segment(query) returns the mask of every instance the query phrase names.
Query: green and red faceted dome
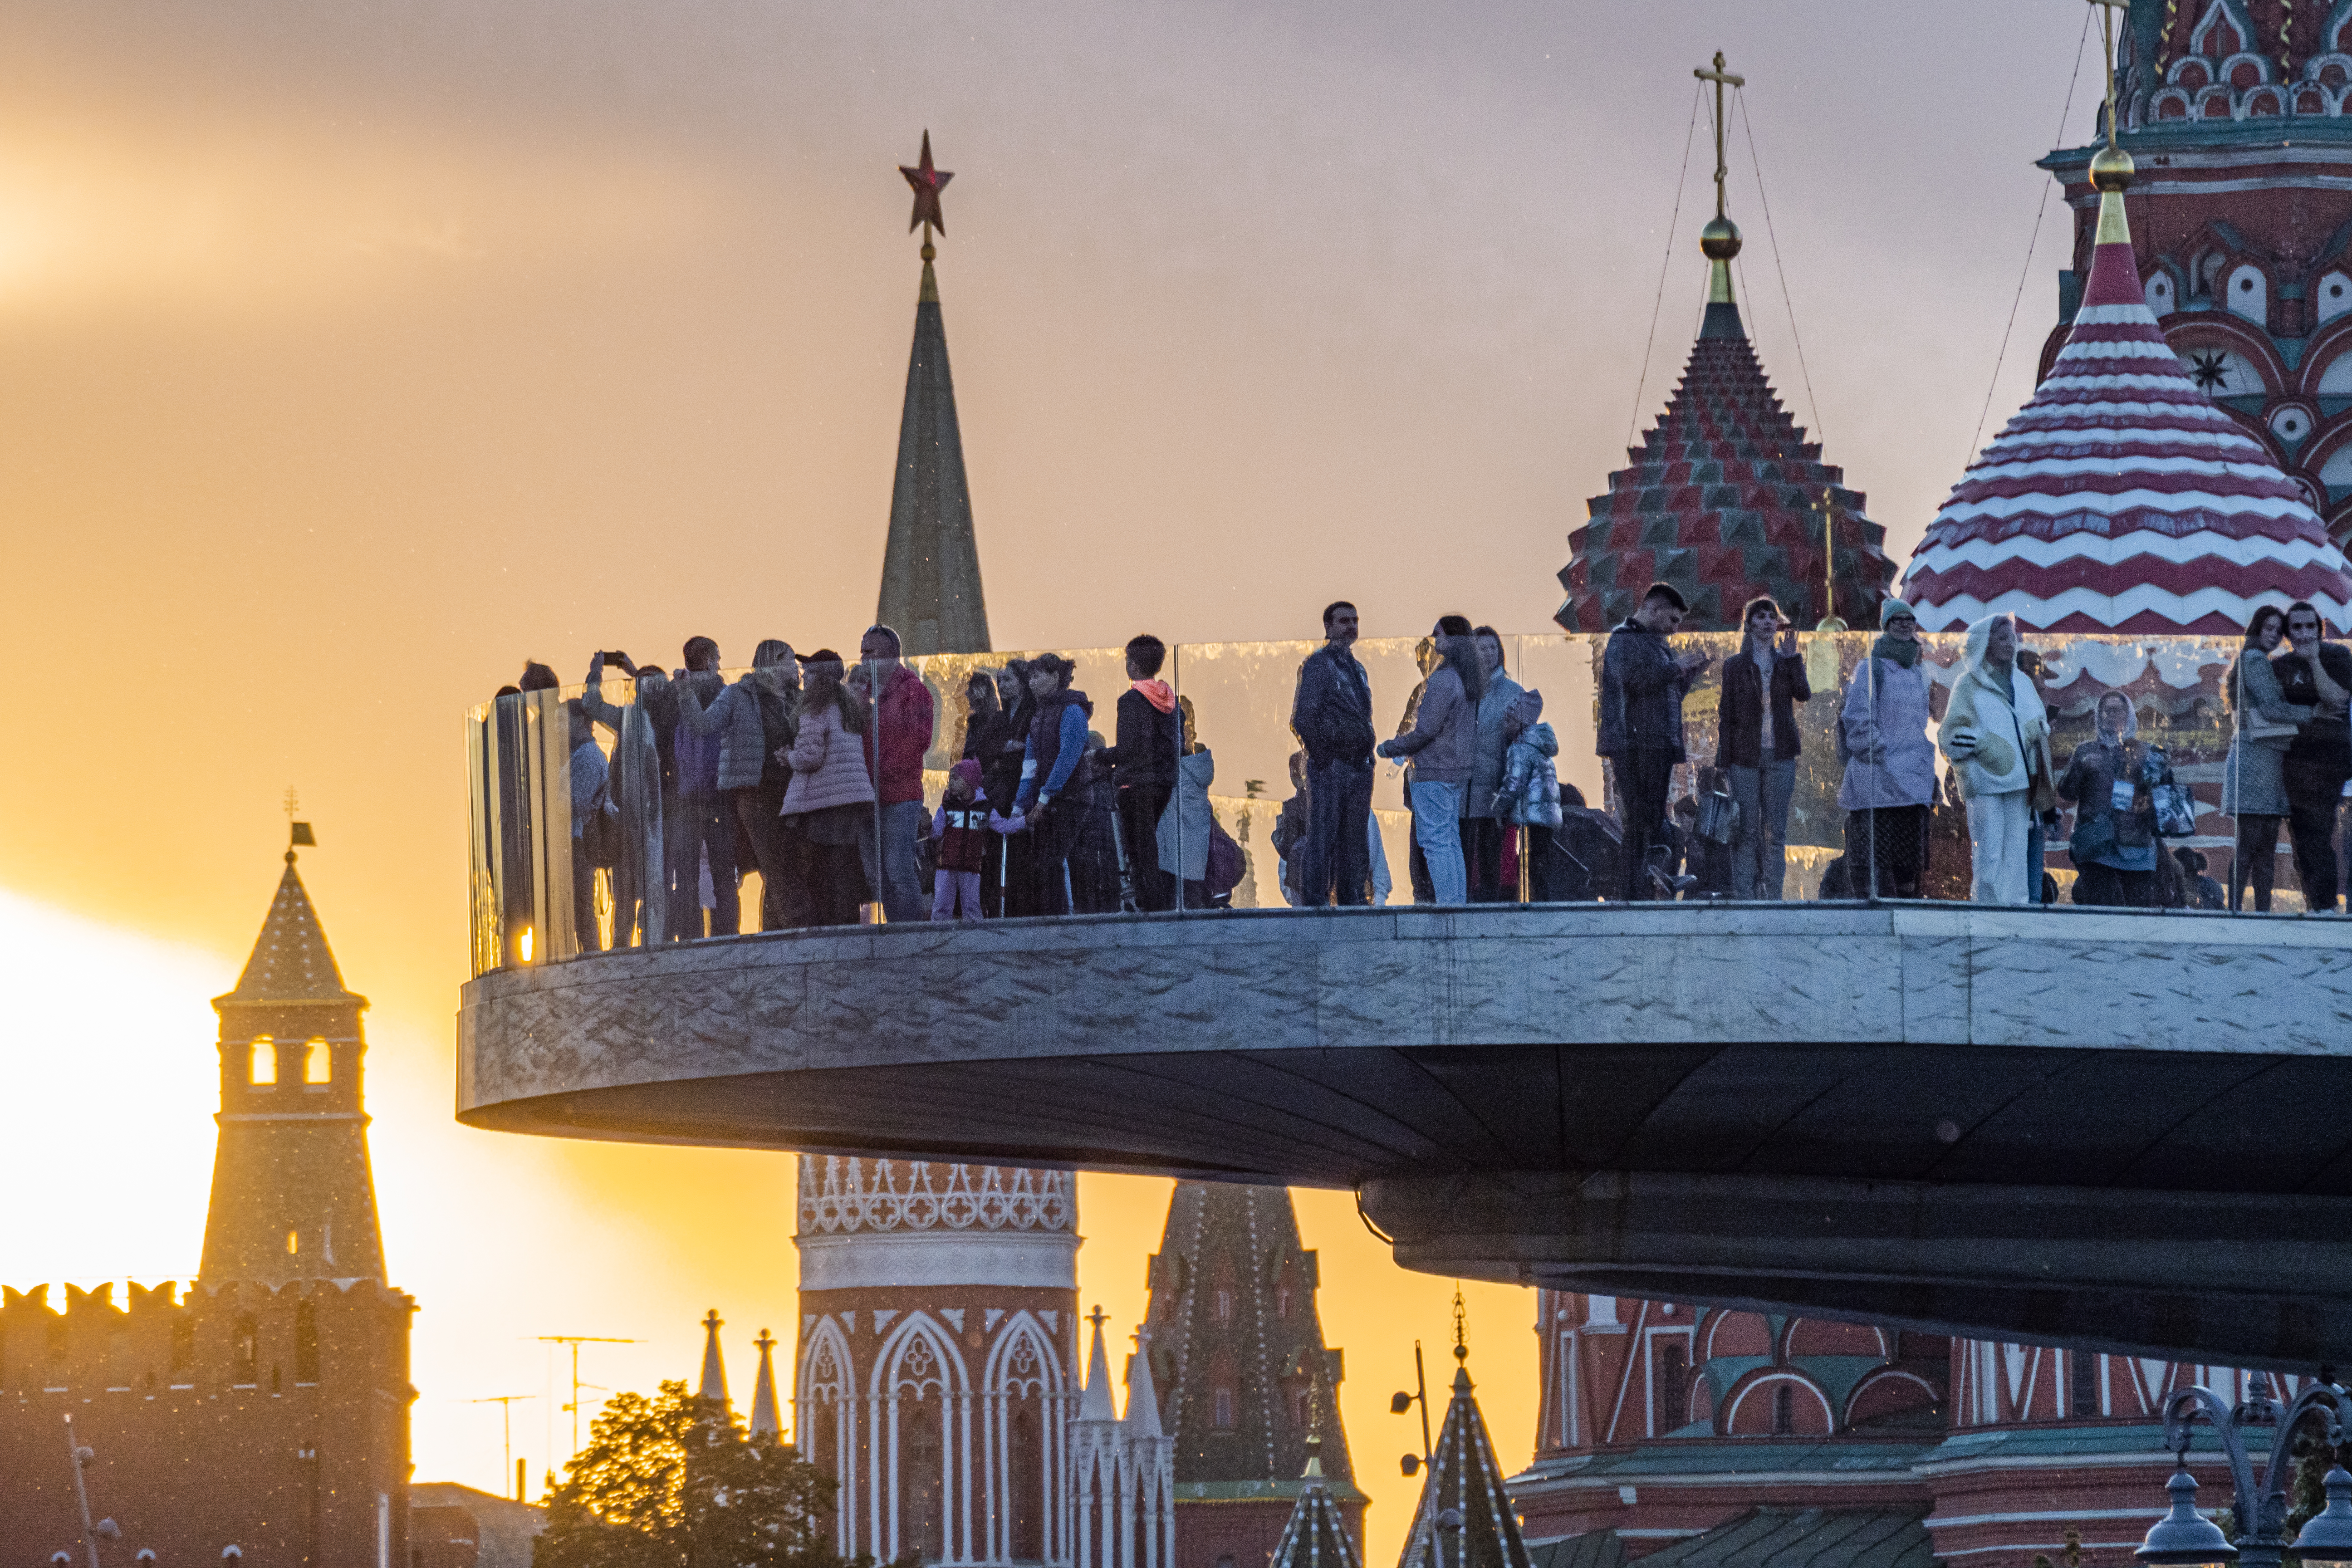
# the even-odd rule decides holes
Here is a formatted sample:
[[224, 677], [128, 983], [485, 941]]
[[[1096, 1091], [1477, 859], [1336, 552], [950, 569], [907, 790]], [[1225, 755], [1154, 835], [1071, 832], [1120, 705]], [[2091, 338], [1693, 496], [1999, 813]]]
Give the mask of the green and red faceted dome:
[[[1895, 570], [1884, 552], [1885, 530], [1866, 517], [1863, 494], [1843, 487], [1842, 469], [1824, 462], [1772, 390], [1743, 328], [1737, 305], [1723, 297], [1711, 303], [1680, 384], [1642, 447], [1628, 451], [1632, 466], [1611, 475], [1608, 493], [1590, 500], [1590, 521], [1570, 535], [1570, 561], [1558, 575], [1568, 595], [1554, 617], [1570, 632], [1603, 633], [1626, 619], [1654, 580], [1673, 584], [1690, 605], [1689, 629], [1730, 628], [1749, 598], [1769, 595], [1788, 616], [1810, 628], [1828, 611], [1856, 626], [1875, 626], [1878, 603], [1889, 593]], [[1824, 574], [1824, 496], [1829, 500], [1836, 541], [1833, 571]], [[1824, 606], [1825, 580], [1834, 582], [1834, 605]]]

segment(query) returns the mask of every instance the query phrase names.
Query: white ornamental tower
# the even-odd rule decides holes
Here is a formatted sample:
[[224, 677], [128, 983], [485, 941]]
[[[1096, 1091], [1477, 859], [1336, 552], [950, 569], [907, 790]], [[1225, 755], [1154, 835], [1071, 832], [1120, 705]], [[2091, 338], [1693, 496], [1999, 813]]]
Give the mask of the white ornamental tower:
[[1073, 1563], [1070, 1428], [1077, 1415], [1075, 1179], [1068, 1172], [806, 1155], [800, 1159], [798, 1219], [801, 1316], [794, 1394], [795, 1430], [803, 1454], [835, 1479], [835, 1546], [846, 1557], [867, 1552], [884, 1563], [910, 1552], [926, 1563], [998, 1565]]

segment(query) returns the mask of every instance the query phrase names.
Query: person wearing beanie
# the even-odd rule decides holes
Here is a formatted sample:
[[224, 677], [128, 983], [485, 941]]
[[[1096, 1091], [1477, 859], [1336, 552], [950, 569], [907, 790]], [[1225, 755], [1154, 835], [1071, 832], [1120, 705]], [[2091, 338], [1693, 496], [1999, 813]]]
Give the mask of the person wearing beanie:
[[943, 801], [934, 815], [931, 837], [937, 851], [933, 901], [929, 918], [936, 922], [961, 918], [968, 922], [982, 919], [982, 871], [986, 861], [989, 837], [988, 806], [981, 797], [982, 769], [977, 759], [963, 759], [951, 769]]
[[1890, 597], [1881, 605], [1882, 632], [1851, 679], [1842, 705], [1836, 736], [1836, 752], [1844, 770], [1838, 800], [1846, 816], [1844, 864], [1855, 896], [1920, 898], [1929, 862], [1931, 809], [1936, 797], [1935, 750], [1926, 732], [1942, 695], [1923, 658], [1916, 618], [1907, 603]]

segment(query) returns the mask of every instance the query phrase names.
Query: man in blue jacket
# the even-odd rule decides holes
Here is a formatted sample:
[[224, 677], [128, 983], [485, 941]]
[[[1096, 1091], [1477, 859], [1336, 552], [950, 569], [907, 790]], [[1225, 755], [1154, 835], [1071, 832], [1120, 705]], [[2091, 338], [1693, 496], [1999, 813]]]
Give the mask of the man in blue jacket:
[[1335, 902], [1344, 906], [1367, 903], [1370, 872], [1368, 835], [1375, 737], [1368, 674], [1350, 651], [1360, 626], [1357, 607], [1342, 600], [1328, 606], [1322, 616], [1327, 643], [1301, 663], [1290, 725], [1307, 753], [1307, 831], [1292, 881], [1293, 901], [1303, 907], [1321, 907]]
[[1651, 584], [1635, 614], [1612, 631], [1603, 658], [1597, 754], [1615, 761], [1615, 783], [1622, 816], [1625, 900], [1637, 901], [1653, 897], [1654, 848], [1671, 843], [1665, 819], [1674, 767], [1684, 760], [1682, 700], [1712, 657], [1695, 648], [1675, 656], [1667, 641], [1688, 612], [1685, 601], [1673, 585], [1660, 582]]

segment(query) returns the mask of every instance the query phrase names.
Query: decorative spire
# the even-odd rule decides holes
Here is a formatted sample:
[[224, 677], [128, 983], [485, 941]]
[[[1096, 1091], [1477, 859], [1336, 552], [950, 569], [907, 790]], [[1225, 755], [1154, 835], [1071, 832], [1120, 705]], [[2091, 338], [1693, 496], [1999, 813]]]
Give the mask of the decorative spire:
[[[314, 910], [294, 864], [296, 857], [290, 847], [273, 905], [235, 989], [218, 1001], [236, 1003], [362, 1000], [346, 989]], [[295, 824], [295, 843], [310, 843], [309, 824]]]
[[762, 1327], [755, 1342], [760, 1354], [749, 1435], [754, 1439], [777, 1437], [781, 1435], [780, 1415], [771, 1352], [777, 1342], [767, 1328]]
[[1630, 616], [1653, 580], [1673, 584], [1691, 607], [1686, 629], [1734, 629], [1748, 600], [1769, 595], [1788, 618], [1808, 624], [1828, 617], [1859, 620], [1873, 615], [1895, 577], [1884, 549], [1885, 531], [1864, 514], [1864, 501], [1782, 406], [1748, 338], [1735, 297], [1729, 264], [1742, 247], [1739, 230], [1726, 214], [1727, 89], [1745, 86], [1720, 55], [1693, 74], [1714, 87], [1717, 208], [1699, 242], [1710, 266], [1708, 303], [1681, 382], [1626, 468], [1609, 475], [1609, 493], [1590, 500], [1588, 522], [1570, 533], [1570, 560], [1558, 576], [1568, 595], [1553, 617], [1570, 632], [1603, 634]]
[[1150, 1333], [1148, 1329], [1139, 1329], [1135, 1336], [1137, 1347], [1129, 1360], [1125, 1425], [1135, 1436], [1157, 1438], [1163, 1436], [1157, 1393], [1151, 1370]]
[[725, 1405], [729, 1400], [719, 1335], [723, 1321], [714, 1308], [709, 1310], [702, 1322], [707, 1331], [698, 1394], [701, 1398]]
[[933, 231], [945, 232], [940, 195], [952, 174], [934, 168], [926, 130], [919, 165], [899, 170], [916, 194], [910, 226], [923, 228], [921, 285], [906, 389], [877, 618], [898, 632], [908, 655], [990, 650], [974, 526], [936, 277]]
[[1087, 1317], [1094, 1328], [1087, 1376], [1082, 1391], [1079, 1419], [1113, 1422], [1117, 1417], [1112, 1396], [1103, 1329], [1107, 1315], [1098, 1304]]
[[1306, 1439], [1307, 1458], [1301, 1481], [1301, 1491], [1269, 1561], [1267, 1568], [1360, 1568], [1357, 1547], [1332, 1497], [1321, 1469], [1321, 1439], [1318, 1423]]
[[1457, 1368], [1452, 1394], [1399, 1568], [1531, 1568], [1528, 1552], [1467, 1373], [1464, 1312], [1457, 1289], [1455, 1312]]
[[1711, 265], [1707, 309], [1700, 337], [1745, 338], [1738, 318], [1730, 266], [1743, 245], [1740, 231], [1727, 215], [1726, 89], [1744, 87], [1744, 77], [1726, 72], [1726, 56], [1719, 49], [1713, 58], [1712, 68], [1695, 67], [1694, 77], [1713, 84], [1715, 91], [1714, 115], [1716, 214], [1702, 230], [1700, 247]]
[[[2147, 304], [2125, 211], [2133, 160], [2116, 143], [2111, 110], [2105, 143], [2089, 163], [2101, 202], [2093, 258], [2081, 304], [2046, 380], [1964, 473], [1915, 552], [1901, 592], [1925, 631], [1955, 630], [1996, 612], [2014, 616], [2022, 630], [2045, 633], [2229, 635], [2241, 630], [2257, 603], [2306, 599], [2338, 630], [2352, 629], [2352, 572], [2299, 485], [2186, 371]], [[2094, 0], [2111, 35], [2116, 0]], [[2111, 106], [2114, 49], [2107, 48]]]

